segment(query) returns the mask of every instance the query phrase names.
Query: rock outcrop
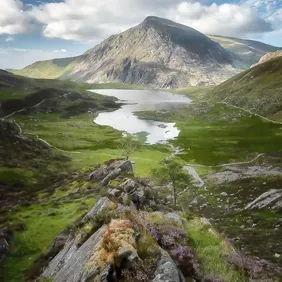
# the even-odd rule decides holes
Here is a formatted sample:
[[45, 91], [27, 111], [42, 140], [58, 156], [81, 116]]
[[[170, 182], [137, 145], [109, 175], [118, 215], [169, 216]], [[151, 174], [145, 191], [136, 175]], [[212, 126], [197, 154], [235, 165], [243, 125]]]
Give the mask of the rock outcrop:
[[[167, 214], [163, 213], [158, 213], [159, 219], [165, 227], [163, 230], [159, 228], [154, 229], [159, 235], [163, 237], [161, 245], [153, 236], [149, 234], [153, 229], [154, 223], [150, 221], [150, 213], [140, 213], [129, 207], [123, 207], [116, 205], [106, 197], [100, 199], [86, 216], [82, 220], [77, 229], [71, 233], [58, 253], [49, 263], [41, 275], [41, 278], [50, 279], [54, 282], [60, 282], [117, 281], [125, 275], [128, 275], [127, 270], [133, 273], [137, 273], [145, 279], [139, 281], [150, 281], [159, 282], [163, 281], [174, 282], [185, 282], [184, 274], [181, 270], [181, 257], [173, 253], [173, 248], [178, 246], [176, 240], [181, 240], [181, 243], [188, 242], [182, 224], [180, 215], [171, 213]], [[111, 219], [109, 224], [104, 223], [96, 231], [92, 227], [88, 238], [81, 241], [81, 230], [84, 230], [96, 220], [106, 213], [111, 213]], [[150, 265], [147, 269], [143, 267], [149, 260], [150, 255], [156, 263], [155, 268]], [[176, 229], [177, 236], [172, 236], [170, 240], [166, 239], [170, 232]], [[189, 260], [191, 267], [198, 266], [192, 253], [193, 260]], [[188, 274], [191, 278], [198, 272], [192, 268]], [[121, 216], [125, 211], [130, 212], [129, 217]], [[188, 250], [188, 246], [184, 251]]]
[[276, 209], [277, 211], [282, 209], [282, 190], [274, 189], [272, 189], [267, 192], [264, 193], [252, 202], [247, 205], [246, 205], [245, 209], [261, 209], [268, 208], [275, 211]]
[[129, 160], [113, 160], [108, 162], [104, 165], [99, 168], [89, 175], [89, 180], [96, 182], [100, 182], [101, 185], [104, 186], [108, 185], [111, 180], [115, 179], [123, 174], [127, 173], [133, 175], [133, 171], [132, 164]]
[[278, 57], [282, 57], [282, 50], [279, 50], [275, 52], [268, 53], [261, 58], [258, 63], [255, 64], [251, 66], [251, 68], [255, 67], [266, 62], [274, 59]]

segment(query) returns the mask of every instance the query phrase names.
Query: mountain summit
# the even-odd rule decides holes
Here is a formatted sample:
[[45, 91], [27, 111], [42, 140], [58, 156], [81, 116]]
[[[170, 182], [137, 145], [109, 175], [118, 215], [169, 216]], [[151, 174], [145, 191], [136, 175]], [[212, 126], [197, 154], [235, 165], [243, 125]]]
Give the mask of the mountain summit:
[[142, 23], [120, 34], [111, 36], [100, 44], [89, 50], [81, 56], [75, 58], [63, 59], [42, 62], [38, 62], [16, 73], [33, 77], [70, 79], [76, 81], [95, 83], [104, 83], [113, 82], [133, 84], [138, 84], [160, 88], [181, 87], [189, 85], [199, 85], [218, 84], [229, 78], [240, 71], [249, 67], [244, 64], [239, 56], [225, 49], [219, 44], [196, 30], [169, 20], [156, 17], [147, 17]]

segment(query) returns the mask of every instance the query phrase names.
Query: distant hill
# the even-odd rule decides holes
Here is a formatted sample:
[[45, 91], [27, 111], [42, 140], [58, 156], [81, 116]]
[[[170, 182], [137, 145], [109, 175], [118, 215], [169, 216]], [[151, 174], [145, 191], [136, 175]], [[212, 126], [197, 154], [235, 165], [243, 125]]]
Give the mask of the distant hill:
[[282, 121], [282, 79], [281, 81], [282, 73], [282, 57], [278, 57], [257, 66], [239, 74], [213, 89], [207, 96], [214, 101], [223, 101], [232, 105], [238, 106], [269, 118]]
[[209, 38], [216, 42], [217, 42], [223, 47], [231, 52], [235, 53], [238, 56], [243, 60], [247, 67], [249, 67], [259, 61], [261, 57], [270, 52], [272, 52], [276, 51], [280, 49], [282, 50], [282, 48], [269, 45], [261, 42], [250, 40], [242, 39], [231, 37], [227, 37], [215, 35], [208, 35]]
[[33, 78], [37, 78], [54, 79], [58, 78], [64, 74], [68, 69], [69, 68], [71, 68], [72, 64], [79, 57], [70, 57], [72, 58], [52, 59], [54, 60], [42, 61], [38, 61], [27, 67], [22, 70], [15, 70], [11, 71], [15, 74], [18, 74]]

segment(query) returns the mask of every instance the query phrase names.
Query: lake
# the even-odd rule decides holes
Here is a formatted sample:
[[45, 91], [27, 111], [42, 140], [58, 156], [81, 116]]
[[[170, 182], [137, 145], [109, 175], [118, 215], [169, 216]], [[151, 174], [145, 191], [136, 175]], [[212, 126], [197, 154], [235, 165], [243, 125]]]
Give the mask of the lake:
[[192, 101], [184, 95], [172, 94], [164, 91], [152, 90], [136, 90], [102, 89], [89, 90], [91, 91], [103, 95], [116, 97], [120, 103], [127, 103], [117, 110], [110, 112], [102, 112], [94, 120], [95, 123], [101, 125], [109, 126], [121, 131], [124, 131], [130, 134], [134, 134], [143, 133], [147, 138], [146, 143], [150, 144], [163, 143], [179, 136], [180, 131], [175, 125], [175, 123], [162, 122], [150, 120], [143, 120], [138, 118], [134, 113], [140, 111], [155, 111], [170, 110], [179, 108], [186, 104], [190, 104]]

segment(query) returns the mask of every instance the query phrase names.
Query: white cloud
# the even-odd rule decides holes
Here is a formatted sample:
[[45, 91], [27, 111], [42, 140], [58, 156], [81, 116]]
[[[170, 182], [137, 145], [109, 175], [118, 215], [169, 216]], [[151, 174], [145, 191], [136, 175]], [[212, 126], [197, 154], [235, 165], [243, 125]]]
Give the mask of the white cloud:
[[29, 16], [25, 10], [24, 12], [24, 6], [22, 2], [17, 0], [1, 0], [0, 7], [0, 34], [19, 34], [24, 33], [29, 31], [30, 27]]
[[13, 42], [14, 40], [14, 38], [10, 36], [9, 36], [4, 40], [7, 42]]
[[258, 15], [252, 7], [242, 4], [225, 4], [219, 5], [213, 4], [209, 6], [196, 1], [170, 0], [105, 0], [101, 1], [85, 0], [64, 0], [64, 2], [43, 4], [37, 7], [34, 7], [30, 13], [37, 21], [43, 24], [43, 34], [47, 37], [81, 41], [84, 40], [100, 40], [112, 34], [121, 32], [131, 26], [140, 23], [147, 15], [154, 15], [162, 17], [166, 17], [195, 28], [202, 32], [226, 35], [244, 36], [253, 33], [263, 33], [271, 30], [271, 25]]
[[57, 49], [52, 51], [55, 53], [65, 53], [68, 51], [65, 49]]
[[178, 21], [184, 24], [192, 27], [206, 34], [216, 34], [232, 36], [243, 36], [251, 34], [267, 32], [272, 31], [272, 27], [270, 23], [261, 18], [254, 10], [244, 5], [226, 4], [218, 5], [214, 3], [210, 6], [206, 6], [199, 3], [183, 2], [177, 6], [176, 14], [173, 10], [171, 17], [174, 17]]

